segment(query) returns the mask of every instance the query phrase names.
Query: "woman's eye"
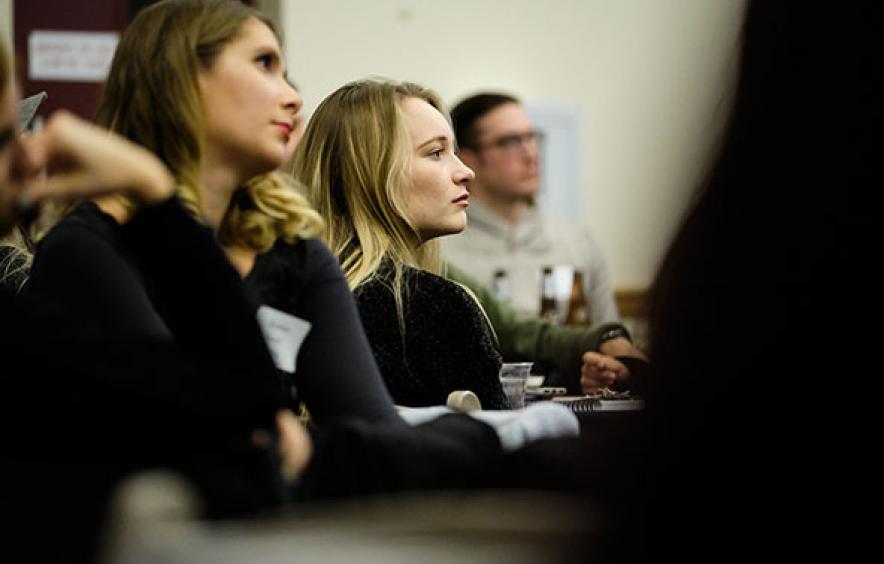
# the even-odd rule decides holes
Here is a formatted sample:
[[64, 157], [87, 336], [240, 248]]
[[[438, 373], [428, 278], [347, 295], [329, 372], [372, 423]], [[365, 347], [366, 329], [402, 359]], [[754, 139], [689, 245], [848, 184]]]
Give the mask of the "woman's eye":
[[267, 69], [271, 68], [273, 61], [273, 56], [269, 54], [261, 55], [261, 56], [257, 57], [256, 61], [263, 67]]
[[443, 153], [444, 153], [443, 149], [439, 148], [434, 150], [429, 153], [429, 156], [434, 159], [441, 159]]

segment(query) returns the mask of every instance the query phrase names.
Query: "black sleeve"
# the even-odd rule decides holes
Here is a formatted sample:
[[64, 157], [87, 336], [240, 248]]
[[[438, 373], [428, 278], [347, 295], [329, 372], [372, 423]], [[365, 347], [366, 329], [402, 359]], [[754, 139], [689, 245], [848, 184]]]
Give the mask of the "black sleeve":
[[[66, 216], [38, 245], [26, 291], [68, 310], [70, 314], [90, 322], [83, 324], [83, 329], [69, 336], [75, 340], [103, 340], [128, 343], [146, 340], [157, 341], [172, 341], [169, 329], [153, 307], [143, 282], [118, 236], [119, 228], [110, 217], [102, 213], [92, 203], [86, 203]], [[86, 334], [86, 327], [93, 329], [94, 333]]]
[[[68, 461], [80, 461], [95, 484], [108, 484], [117, 477], [141, 468], [173, 467], [192, 477], [203, 492], [208, 514], [229, 515], [272, 505], [284, 498], [273, 447], [256, 449], [250, 436], [257, 427], [274, 430], [274, 411], [283, 404], [275, 370], [237, 276], [208, 230], [196, 223], [175, 200], [142, 211], [122, 229], [96, 215], [81, 214], [64, 221], [40, 246], [34, 265], [38, 275], [24, 297], [18, 329], [4, 341], [16, 349], [3, 379], [3, 442], [28, 467], [50, 465], [65, 475]], [[149, 299], [138, 269], [150, 278], [154, 296], [163, 300], [163, 317]], [[69, 476], [77, 476], [78, 468], [70, 468]]]
[[171, 331], [178, 347], [199, 358], [204, 366], [199, 372], [205, 379], [204, 384], [208, 397], [229, 398], [237, 402], [239, 412], [251, 412], [252, 421], [281, 407], [284, 403], [275, 368], [254, 314], [254, 308], [245, 296], [240, 275], [230, 264], [210, 229], [197, 223], [175, 199], [166, 203], [143, 210], [123, 228], [123, 238], [143, 272], [149, 273], [152, 301]]
[[305, 246], [307, 254], [305, 262], [309, 271], [301, 274], [308, 277], [302, 287], [295, 314], [310, 322], [312, 326], [299, 351], [295, 379], [299, 394], [318, 424], [335, 417], [354, 417], [376, 421], [402, 422], [395, 409], [372, 353], [361, 322], [352, 293], [336, 259], [320, 241], [311, 239], [300, 242]]
[[[249, 425], [273, 428], [272, 413], [283, 403], [272, 362], [236, 275], [208, 230], [201, 226], [174, 200], [143, 210], [122, 229], [92, 206], [66, 219], [50, 233], [38, 249], [27, 292], [36, 299], [56, 304], [78, 322], [57, 339], [79, 344], [84, 351], [96, 352], [96, 347], [103, 346], [104, 354], [89, 354], [81, 360], [95, 366], [94, 379], [107, 378], [101, 385], [123, 401], [170, 406], [242, 429]], [[139, 270], [149, 278], [154, 296], [149, 295]], [[162, 304], [158, 310], [151, 298]]]
[[401, 333], [392, 290], [385, 282], [375, 281], [364, 286], [359, 295], [360, 308], [369, 338], [385, 379], [396, 402], [409, 406], [444, 405], [450, 392], [456, 390], [471, 390], [476, 393], [485, 409], [504, 409], [508, 406], [498, 378], [501, 359], [489, 331], [486, 319], [472, 298], [460, 287], [451, 282], [424, 272], [411, 272], [407, 284], [404, 340]]
[[373, 424], [358, 420], [337, 421], [313, 432], [314, 456], [304, 473], [295, 494], [297, 499], [307, 501], [325, 500], [352, 496], [407, 491], [467, 489], [495, 486], [499, 482], [504, 460], [499, 439], [493, 428], [464, 414], [448, 414], [416, 427], [382, 424]]

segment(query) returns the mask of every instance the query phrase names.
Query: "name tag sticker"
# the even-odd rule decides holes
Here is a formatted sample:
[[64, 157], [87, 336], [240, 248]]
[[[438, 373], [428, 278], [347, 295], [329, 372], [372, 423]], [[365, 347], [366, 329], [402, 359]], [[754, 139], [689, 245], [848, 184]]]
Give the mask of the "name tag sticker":
[[295, 373], [298, 352], [311, 327], [310, 323], [297, 317], [268, 306], [263, 305], [258, 308], [257, 319], [262, 330], [266, 342], [277, 368], [290, 373]]

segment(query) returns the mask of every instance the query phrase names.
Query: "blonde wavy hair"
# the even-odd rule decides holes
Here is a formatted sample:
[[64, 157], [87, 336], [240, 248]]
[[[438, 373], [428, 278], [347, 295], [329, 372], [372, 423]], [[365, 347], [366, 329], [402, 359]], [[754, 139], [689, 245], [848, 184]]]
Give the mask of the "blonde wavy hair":
[[15, 293], [20, 292], [28, 278], [33, 257], [19, 229], [14, 227], [9, 233], [0, 238], [0, 248], [4, 252], [0, 252], [0, 285], [7, 286]]
[[[258, 11], [236, 0], [163, 0], [141, 11], [127, 28], [118, 45], [105, 85], [96, 120], [99, 124], [144, 146], [159, 156], [169, 168], [176, 179], [180, 199], [198, 218], [201, 210], [198, 185], [204, 145], [204, 110], [198, 84], [198, 71], [210, 68], [225, 45], [237, 37], [244, 23], [251, 18], [261, 21], [279, 38], [272, 22]], [[311, 208], [289, 177], [276, 170], [256, 177], [237, 190], [219, 230], [219, 238], [223, 244], [244, 246], [258, 252], [268, 251], [279, 237], [290, 241], [315, 234], [322, 223], [320, 216]]]
[[439, 274], [442, 268], [440, 245], [437, 239], [422, 242], [407, 212], [405, 195], [410, 186], [412, 150], [401, 102], [411, 97], [423, 100], [447, 116], [440, 98], [432, 91], [414, 83], [372, 79], [352, 82], [340, 88], [325, 99], [311, 117], [302, 140], [293, 157], [293, 176], [306, 188], [308, 200], [326, 222], [318, 235], [339, 259], [350, 287], [354, 290], [377, 277], [383, 263], [393, 268], [392, 288], [401, 325], [403, 325], [403, 272], [407, 266]]

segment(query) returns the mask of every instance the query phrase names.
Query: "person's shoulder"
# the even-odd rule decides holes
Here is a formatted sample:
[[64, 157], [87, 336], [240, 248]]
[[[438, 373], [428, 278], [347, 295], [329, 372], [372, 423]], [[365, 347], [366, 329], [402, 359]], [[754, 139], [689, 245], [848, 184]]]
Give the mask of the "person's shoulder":
[[417, 289], [425, 289], [431, 291], [452, 292], [456, 292], [459, 287], [459, 285], [446, 278], [428, 271], [416, 268], [406, 268], [404, 274], [408, 284]]
[[60, 219], [40, 242], [39, 247], [46, 247], [58, 244], [75, 244], [81, 236], [90, 234], [101, 238], [109, 239], [116, 238], [119, 234], [119, 226], [111, 216], [101, 210], [94, 202], [87, 201], [80, 204]]
[[460, 307], [467, 306], [472, 309], [476, 307], [475, 300], [467, 290], [460, 284], [444, 277], [421, 269], [410, 268], [405, 271], [408, 294], [407, 298], [413, 305], [431, 307], [431, 309], [443, 311], [450, 307]]
[[268, 255], [316, 263], [338, 262], [337, 260], [329, 249], [319, 238], [314, 237], [298, 238], [291, 242], [279, 238], [274, 245], [267, 253]]
[[60, 220], [39, 242], [37, 246], [34, 260], [35, 268], [41, 261], [41, 257], [52, 256], [66, 256], [71, 261], [74, 255], [81, 256], [85, 253], [92, 256], [98, 248], [114, 249], [122, 245], [120, 226], [112, 217], [104, 212], [90, 200], [79, 205]]
[[43, 292], [54, 294], [64, 287], [65, 292], [80, 291], [84, 288], [99, 288], [93, 284], [100, 281], [102, 285], [121, 276], [125, 278], [132, 268], [132, 256], [125, 244], [119, 224], [89, 201], [81, 205], [61, 219], [38, 244], [34, 255], [30, 278], [25, 288], [39, 294]]
[[[403, 300], [410, 306], [424, 302], [436, 302], [453, 298], [460, 299], [467, 295], [465, 291], [460, 285], [445, 278], [425, 270], [411, 267], [404, 267], [402, 271], [402, 290]], [[393, 301], [395, 294], [394, 270], [382, 267], [377, 273], [360, 285], [356, 292], [357, 297], [360, 302], [372, 302], [379, 299]]]
[[299, 247], [301, 251], [311, 262], [324, 263], [330, 263], [338, 264], [338, 261], [329, 248], [317, 237], [298, 239], [295, 246]]
[[315, 237], [308, 238], [298, 238], [291, 242], [279, 238], [270, 249], [264, 253], [262, 258], [271, 265], [273, 270], [283, 271], [290, 273], [298, 273], [299, 277], [307, 277], [318, 271], [339, 271], [338, 261], [325, 244]]

